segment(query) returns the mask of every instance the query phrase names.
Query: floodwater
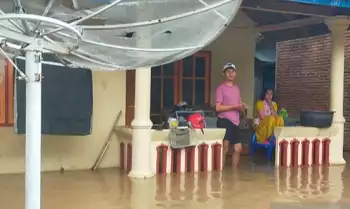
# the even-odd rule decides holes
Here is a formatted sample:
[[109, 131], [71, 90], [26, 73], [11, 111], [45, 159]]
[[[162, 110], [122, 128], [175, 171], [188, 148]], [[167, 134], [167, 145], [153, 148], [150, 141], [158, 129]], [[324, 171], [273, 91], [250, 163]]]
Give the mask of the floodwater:
[[[233, 171], [228, 164], [222, 172], [207, 173], [160, 176], [145, 180], [129, 179], [126, 174], [116, 169], [101, 169], [94, 173], [89, 171], [51, 172], [43, 173], [42, 200], [42, 209], [154, 209], [158, 208], [219, 209], [287, 209], [306, 208], [301, 205], [306, 205], [310, 208], [350, 208], [350, 169], [344, 166], [324, 167], [317, 167], [302, 169], [275, 169], [264, 162], [251, 163], [248, 159], [243, 158], [239, 170]], [[24, 175], [0, 175], [0, 208], [9, 209], [24, 209]], [[350, 160], [350, 154], [345, 160]]]

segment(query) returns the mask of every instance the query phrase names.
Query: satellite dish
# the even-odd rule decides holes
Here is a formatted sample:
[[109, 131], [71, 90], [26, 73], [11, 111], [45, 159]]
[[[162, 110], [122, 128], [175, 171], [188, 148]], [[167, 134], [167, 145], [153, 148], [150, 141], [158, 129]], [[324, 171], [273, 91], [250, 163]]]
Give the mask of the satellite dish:
[[0, 7], [3, 11], [0, 21], [0, 36], [9, 53], [13, 54], [13, 50], [17, 51], [25, 45], [30, 45], [34, 39], [41, 38], [45, 53], [54, 53], [63, 60], [77, 66], [91, 69], [114, 70], [134, 69], [140, 67], [147, 67], [160, 65], [180, 59], [201, 49], [218, 36], [232, 20], [240, 6], [241, 0], [125, 0], [33, 0], [29, 1], [13, 0], [1, 0]]
[[[94, 70], [122, 70], [156, 66], [174, 61], [187, 56], [203, 48], [217, 37], [226, 27], [234, 17], [238, 10], [242, 0], [100, 0], [0, 0], [0, 53], [11, 62], [21, 78], [26, 81], [26, 209], [40, 209], [41, 133], [41, 76], [42, 53], [54, 54], [65, 65], [87, 68]], [[11, 59], [25, 54], [26, 64], [25, 73], [19, 69]]]

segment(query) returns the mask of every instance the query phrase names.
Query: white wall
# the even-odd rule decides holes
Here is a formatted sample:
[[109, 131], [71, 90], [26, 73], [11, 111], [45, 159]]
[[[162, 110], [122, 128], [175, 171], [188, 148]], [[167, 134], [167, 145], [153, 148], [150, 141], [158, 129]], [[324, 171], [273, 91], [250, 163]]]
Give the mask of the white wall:
[[[93, 126], [92, 135], [88, 136], [43, 136], [42, 141], [43, 145], [42, 150], [42, 169], [46, 171], [51, 170], [58, 170], [62, 167], [65, 169], [83, 169], [90, 168], [93, 164], [109, 132], [116, 117], [118, 111], [125, 110], [125, 72], [93, 72], [94, 111], [93, 116]], [[13, 127], [0, 127], [0, 173], [16, 173], [24, 171], [24, 158], [25, 142], [24, 135], [15, 135]], [[116, 166], [118, 162], [118, 145], [115, 137], [101, 166], [107, 167]], [[120, 121], [120, 125], [124, 125], [124, 114]]]

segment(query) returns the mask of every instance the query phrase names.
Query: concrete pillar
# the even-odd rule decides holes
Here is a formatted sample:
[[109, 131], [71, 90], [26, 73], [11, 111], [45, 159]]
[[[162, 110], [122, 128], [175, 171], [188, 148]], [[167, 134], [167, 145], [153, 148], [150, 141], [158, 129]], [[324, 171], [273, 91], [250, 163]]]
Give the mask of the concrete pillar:
[[134, 119], [131, 125], [133, 129], [132, 138], [132, 167], [129, 176], [136, 178], [143, 178], [150, 177], [154, 175], [151, 170], [151, 128], [153, 124], [150, 119], [150, 108], [151, 86], [151, 68], [140, 68], [136, 70], [135, 85], [135, 110]]
[[344, 91], [344, 69], [345, 57], [344, 53], [345, 47], [345, 32], [349, 26], [350, 20], [345, 17], [333, 17], [326, 20], [326, 23], [331, 32], [332, 51], [331, 64], [331, 76], [330, 103], [330, 110], [335, 112], [333, 121], [333, 125], [336, 129], [337, 133], [335, 137], [331, 139], [330, 152], [330, 161], [333, 164], [345, 164], [345, 161], [343, 157], [344, 131], [344, 127], [345, 119], [343, 115]]

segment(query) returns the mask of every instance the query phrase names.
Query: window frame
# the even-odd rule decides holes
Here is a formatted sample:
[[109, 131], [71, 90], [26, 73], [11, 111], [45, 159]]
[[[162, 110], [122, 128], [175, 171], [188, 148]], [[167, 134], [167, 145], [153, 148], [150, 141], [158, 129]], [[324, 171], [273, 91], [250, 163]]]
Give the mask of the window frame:
[[[172, 76], [165, 76], [164, 73], [164, 65], [159, 66], [161, 69], [161, 74], [159, 75], [154, 76], [153, 74], [151, 77], [151, 89], [152, 87], [152, 80], [155, 79], [160, 79], [161, 84], [160, 95], [160, 112], [158, 113], [154, 113], [150, 112], [151, 116], [153, 117], [157, 116], [161, 117], [162, 113], [164, 109], [164, 100], [163, 96], [164, 90], [163, 86], [164, 82], [164, 79], [173, 79], [174, 81], [174, 90], [175, 88], [174, 95], [174, 102], [177, 102], [178, 100], [178, 93], [177, 89], [179, 88], [179, 84], [178, 79], [179, 79], [178, 75], [179, 63], [177, 60], [174, 64], [174, 75]], [[171, 64], [170, 62], [169, 64]]]
[[[201, 51], [196, 53], [191, 56], [193, 60], [192, 75], [191, 77], [183, 76], [183, 60], [180, 60], [180, 67], [178, 71], [179, 73], [179, 88], [177, 88], [179, 96], [178, 97], [179, 100], [176, 102], [181, 102], [179, 101], [183, 100], [182, 92], [183, 80], [192, 80], [192, 101], [195, 105], [195, 98], [196, 100], [195, 91], [196, 93], [195, 82], [196, 80], [201, 79], [205, 80], [205, 103], [210, 103], [211, 95], [210, 88], [211, 90], [211, 52], [209, 51]], [[196, 67], [196, 63], [195, 61], [196, 57], [204, 57], [206, 62], [205, 76], [203, 77], [198, 77], [195, 75]]]
[[12, 64], [6, 60], [5, 59], [4, 74], [3, 80], [0, 86], [0, 127], [7, 126], [13, 126], [14, 124], [14, 73], [14, 69]]
[[[165, 76], [163, 70], [164, 65], [160, 66], [161, 68], [161, 75], [152, 75], [150, 79], [161, 79], [161, 87], [160, 92], [161, 96], [160, 100], [161, 102], [160, 113], [151, 113], [152, 118], [158, 117], [162, 117], [164, 110], [163, 87], [164, 79], [168, 79], [170, 78], [174, 79], [174, 105], [182, 101], [182, 92], [183, 88], [182, 87], [183, 79], [192, 79], [193, 83], [193, 90], [192, 99], [194, 104], [196, 96], [195, 81], [201, 79], [205, 80], [205, 104], [209, 104], [211, 97], [211, 51], [201, 51], [191, 55], [193, 61], [194, 66], [192, 67], [193, 73], [192, 77], [187, 77], [183, 76], [183, 60], [181, 60], [174, 62], [175, 66], [174, 69], [175, 71], [173, 76]], [[206, 64], [205, 73], [204, 77], [198, 77], [195, 75], [196, 67], [196, 63], [195, 61], [196, 57], [204, 57]], [[152, 82], [151, 85], [152, 87]]]

